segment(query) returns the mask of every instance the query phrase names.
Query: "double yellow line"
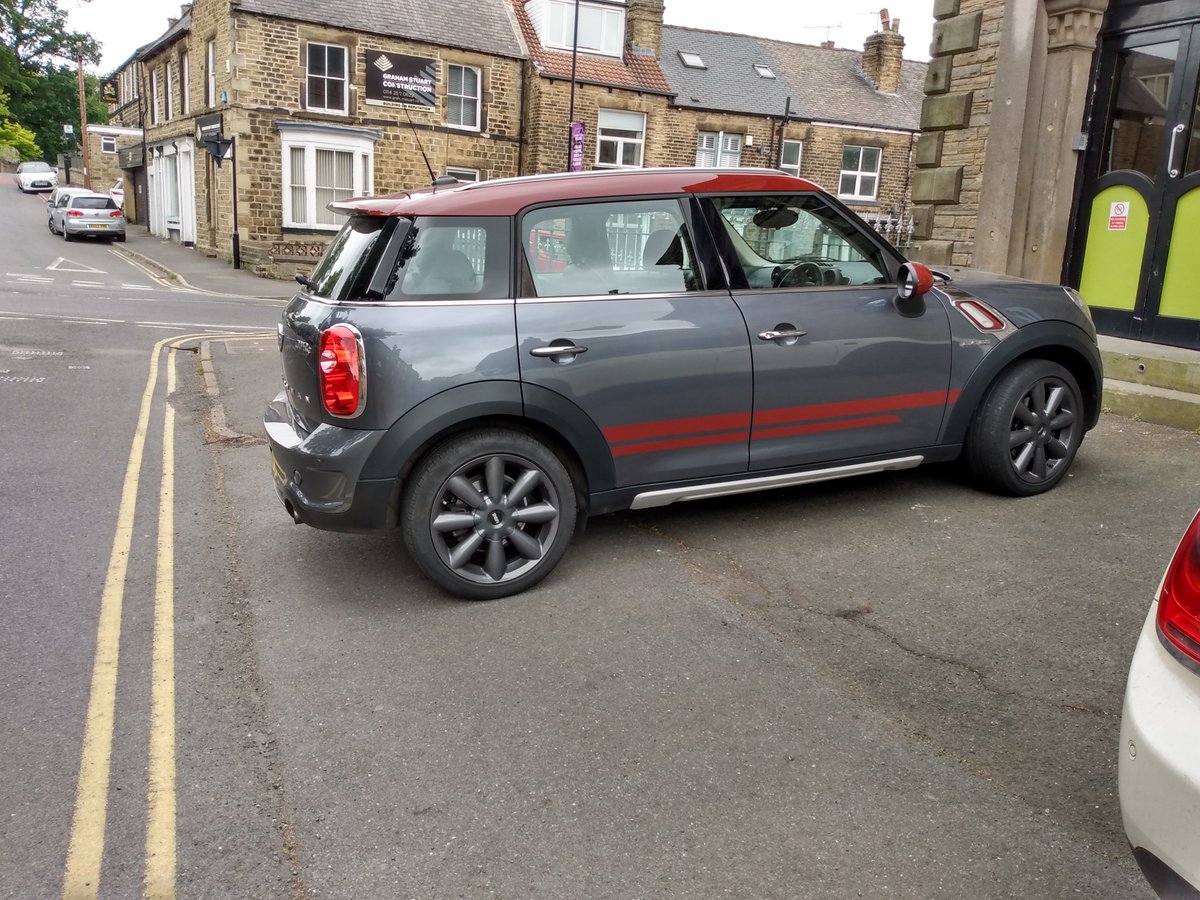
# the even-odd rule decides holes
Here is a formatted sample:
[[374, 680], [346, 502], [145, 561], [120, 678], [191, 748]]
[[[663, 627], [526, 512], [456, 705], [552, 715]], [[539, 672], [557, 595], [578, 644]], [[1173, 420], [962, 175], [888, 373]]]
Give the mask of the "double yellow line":
[[182, 344], [190, 340], [257, 337], [263, 335], [199, 333], [170, 337], [155, 343], [126, 471], [117, 518], [116, 530], [101, 601], [94, 661], [63, 892], [64, 900], [89, 900], [98, 896], [103, 856], [116, 701], [122, 610], [128, 561], [132, 545], [135, 507], [163, 347], [170, 346], [167, 371], [157, 549], [151, 684], [151, 718], [148, 777], [148, 818], [146, 840], [145, 898], [152, 900], [174, 897], [176, 873], [174, 591], [174, 444], [175, 412], [170, 400], [175, 390], [175, 355]]

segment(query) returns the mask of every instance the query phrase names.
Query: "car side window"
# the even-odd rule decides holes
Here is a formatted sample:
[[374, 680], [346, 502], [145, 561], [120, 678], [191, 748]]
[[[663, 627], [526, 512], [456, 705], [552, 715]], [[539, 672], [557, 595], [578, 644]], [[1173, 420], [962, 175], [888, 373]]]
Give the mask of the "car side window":
[[418, 217], [406, 233], [399, 255], [394, 279], [387, 300], [503, 299], [509, 297], [507, 219], [494, 218], [447, 217]]
[[538, 208], [523, 216], [519, 233], [529, 278], [521, 290], [524, 296], [553, 297], [691, 292], [700, 289], [693, 248], [678, 200], [663, 199], [629, 200]]
[[836, 287], [887, 284], [892, 280], [883, 254], [879, 246], [859, 229], [840, 211], [814, 194], [709, 197], [710, 221], [742, 272], [733, 273], [735, 285], [751, 289]]

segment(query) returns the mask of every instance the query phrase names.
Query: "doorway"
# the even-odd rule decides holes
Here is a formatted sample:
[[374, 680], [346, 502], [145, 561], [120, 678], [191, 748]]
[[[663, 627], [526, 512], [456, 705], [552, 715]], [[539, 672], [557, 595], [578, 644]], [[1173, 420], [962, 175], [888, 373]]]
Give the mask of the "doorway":
[[1200, 20], [1109, 35], [1102, 39], [1078, 215], [1077, 241], [1069, 276], [1089, 305], [1100, 333], [1200, 349], [1200, 214]]

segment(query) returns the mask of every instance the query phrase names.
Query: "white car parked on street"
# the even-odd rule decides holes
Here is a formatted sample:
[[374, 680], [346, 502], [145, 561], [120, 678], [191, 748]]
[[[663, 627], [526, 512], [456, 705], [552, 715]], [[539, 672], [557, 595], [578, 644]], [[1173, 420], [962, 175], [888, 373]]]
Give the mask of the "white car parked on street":
[[1183, 537], [1167, 569], [1138, 640], [1129, 675], [1122, 718], [1118, 770], [1119, 795], [1125, 830], [1143, 873], [1160, 897], [1176, 900], [1200, 899], [1200, 512]]
[[52, 190], [58, 185], [58, 173], [56, 169], [44, 161], [27, 161], [19, 164], [16, 174], [17, 187], [23, 192]]

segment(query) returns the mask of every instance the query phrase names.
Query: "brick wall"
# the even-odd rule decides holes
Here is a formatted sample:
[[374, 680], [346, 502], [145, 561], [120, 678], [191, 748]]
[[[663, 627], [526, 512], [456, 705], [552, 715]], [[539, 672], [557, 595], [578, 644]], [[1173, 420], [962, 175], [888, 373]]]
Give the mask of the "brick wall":
[[1004, 13], [1004, 5], [987, 0], [939, 0], [935, 5], [936, 24], [922, 116], [923, 135], [917, 157], [918, 170], [914, 175], [913, 201], [918, 207], [920, 259], [929, 263], [968, 266], [972, 265], [979, 206]]

